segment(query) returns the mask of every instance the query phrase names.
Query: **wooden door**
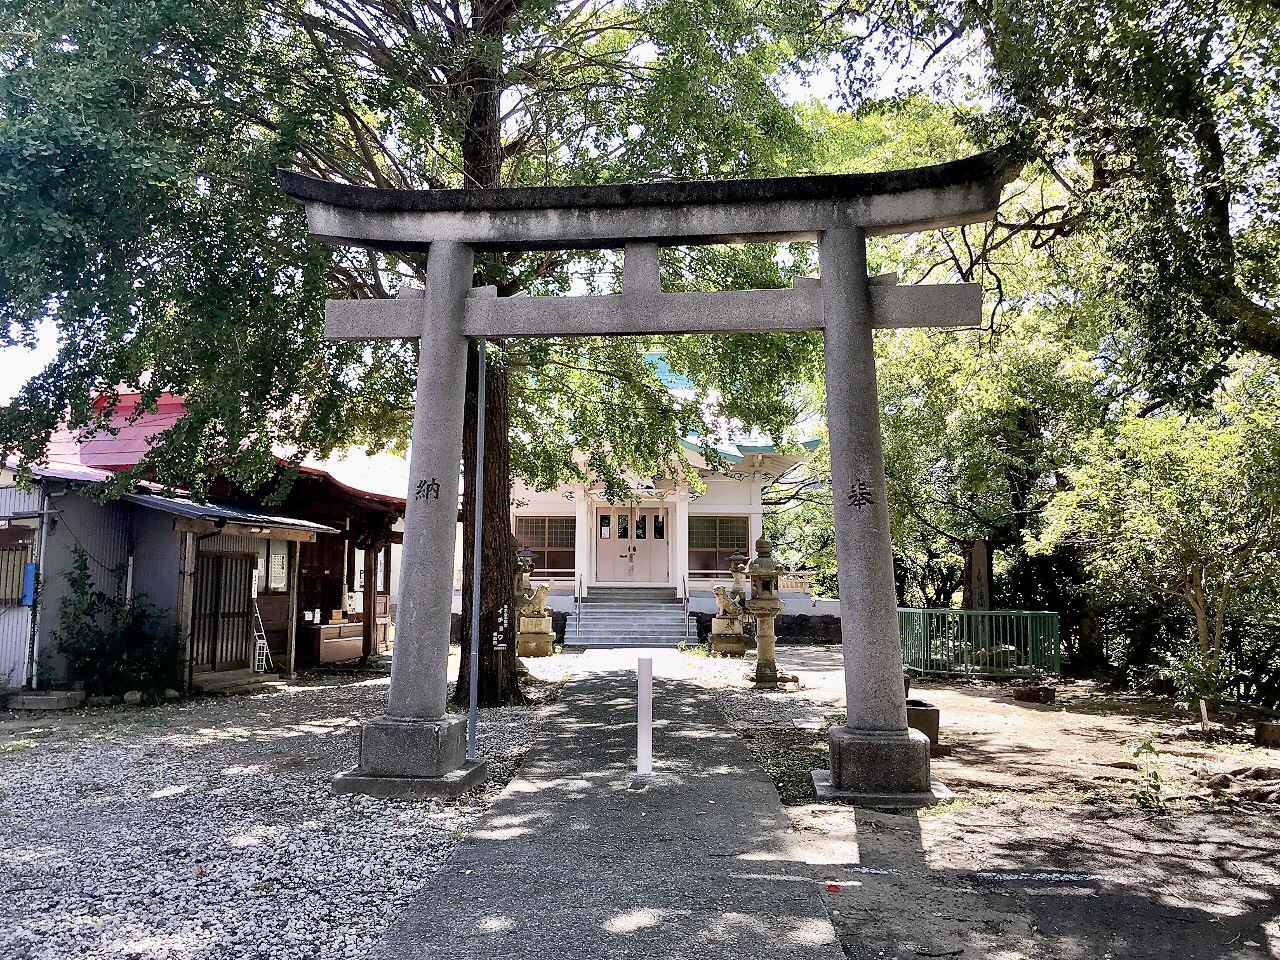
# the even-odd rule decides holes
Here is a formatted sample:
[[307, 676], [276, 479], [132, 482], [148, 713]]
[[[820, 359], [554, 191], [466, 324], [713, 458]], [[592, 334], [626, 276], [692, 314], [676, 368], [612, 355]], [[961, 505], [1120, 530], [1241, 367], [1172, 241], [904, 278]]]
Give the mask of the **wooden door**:
[[631, 581], [634, 562], [632, 551], [633, 509], [628, 506], [603, 506], [597, 511], [595, 524], [596, 546], [596, 581], [604, 583], [623, 583]]
[[200, 554], [197, 559], [194, 588], [192, 635], [194, 667], [197, 672], [245, 669], [251, 665], [252, 648], [251, 609], [256, 556], [247, 554]]
[[656, 584], [666, 584], [669, 579], [669, 555], [667, 507], [641, 507], [636, 509], [632, 525], [632, 553], [633, 559], [632, 580], [637, 583]]
[[603, 583], [667, 584], [669, 579], [669, 536], [667, 507], [626, 506], [601, 507], [596, 514], [596, 582]]

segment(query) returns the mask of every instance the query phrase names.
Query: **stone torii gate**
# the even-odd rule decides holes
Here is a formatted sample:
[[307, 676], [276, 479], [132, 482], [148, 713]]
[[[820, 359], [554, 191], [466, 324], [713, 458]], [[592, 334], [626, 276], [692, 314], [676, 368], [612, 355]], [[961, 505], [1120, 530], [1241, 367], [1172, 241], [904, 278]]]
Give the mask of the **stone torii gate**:
[[[401, 576], [402, 592], [387, 714], [363, 725], [359, 766], [335, 780], [336, 789], [388, 795], [458, 794], [483, 779], [483, 766], [466, 760], [463, 719], [446, 715], [446, 687], [467, 338], [817, 330], [824, 332], [825, 373], [848, 721], [830, 733], [830, 771], [814, 772], [821, 793], [863, 803], [904, 806], [932, 802], [928, 738], [907, 727], [872, 339], [875, 328], [977, 325], [981, 319], [981, 289], [974, 284], [896, 286], [896, 277], [867, 277], [865, 238], [983, 221], [995, 217], [1002, 186], [1016, 176], [1017, 168], [992, 152], [929, 167], [882, 173], [745, 180], [472, 190], [401, 190], [358, 187], [281, 172], [284, 190], [305, 206], [310, 233], [330, 243], [427, 253], [425, 287], [393, 300], [328, 301], [325, 334], [331, 339], [421, 338]], [[817, 240], [821, 278], [797, 280], [791, 289], [664, 293], [659, 285], [658, 250], [661, 245]], [[473, 252], [620, 247], [624, 253], [622, 293], [608, 296], [498, 298], [494, 287], [473, 287]]]

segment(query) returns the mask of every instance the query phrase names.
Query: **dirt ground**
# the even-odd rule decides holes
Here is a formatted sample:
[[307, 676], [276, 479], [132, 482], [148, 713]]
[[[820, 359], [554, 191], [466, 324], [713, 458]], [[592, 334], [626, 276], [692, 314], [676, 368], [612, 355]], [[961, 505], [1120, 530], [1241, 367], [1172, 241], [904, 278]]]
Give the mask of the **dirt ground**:
[[[1280, 806], [1225, 801], [1205, 791], [1204, 775], [1217, 769], [1252, 764], [1280, 765], [1280, 753], [1231, 742], [1208, 745], [1185, 735], [1191, 716], [1166, 703], [1109, 694], [1089, 684], [1060, 685], [1053, 705], [1016, 702], [1005, 685], [917, 682], [911, 693], [940, 707], [943, 743], [953, 752], [934, 761], [934, 775], [956, 793], [953, 801], [925, 811], [895, 814], [819, 804], [800, 794], [794, 770], [824, 762], [820, 733], [775, 731], [786, 751], [766, 744], [796, 830], [796, 856], [813, 864], [825, 884], [827, 905], [849, 958], [914, 957], [1007, 958], [1240, 958], [1280, 958]], [[781, 648], [778, 661], [801, 675], [806, 689], [788, 696], [798, 713], [838, 715], [844, 707], [839, 648]], [[1134, 750], [1146, 740], [1156, 749], [1135, 758]], [[744, 723], [747, 738], [771, 733]]]

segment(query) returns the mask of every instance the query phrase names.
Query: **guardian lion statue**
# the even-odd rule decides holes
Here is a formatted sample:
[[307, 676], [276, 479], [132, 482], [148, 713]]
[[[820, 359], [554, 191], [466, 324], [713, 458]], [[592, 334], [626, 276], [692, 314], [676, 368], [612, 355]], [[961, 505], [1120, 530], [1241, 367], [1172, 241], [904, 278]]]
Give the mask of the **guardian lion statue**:
[[547, 606], [548, 586], [544, 584], [537, 587], [529, 597], [520, 605], [519, 615], [532, 618], [550, 616], [550, 611]]
[[731, 595], [728, 589], [722, 585], [716, 585], [713, 590], [718, 608], [717, 616], [721, 617], [736, 618], [741, 617], [743, 610], [741, 605], [735, 597]]

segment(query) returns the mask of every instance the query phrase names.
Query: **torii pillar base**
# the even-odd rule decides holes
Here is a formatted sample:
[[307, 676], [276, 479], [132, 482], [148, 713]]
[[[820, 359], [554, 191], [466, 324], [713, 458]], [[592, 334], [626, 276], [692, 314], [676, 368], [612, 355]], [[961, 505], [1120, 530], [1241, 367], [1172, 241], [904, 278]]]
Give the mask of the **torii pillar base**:
[[834, 801], [881, 809], [908, 809], [925, 807], [952, 797], [951, 791], [930, 776], [930, 743], [927, 736], [914, 729], [903, 731], [862, 731], [837, 726], [829, 732], [830, 769], [813, 771], [812, 776], [816, 795], [820, 801]]
[[335, 777], [333, 786], [336, 793], [357, 793], [387, 798], [456, 797], [477, 787], [487, 778], [485, 761], [466, 761], [466, 721], [460, 717], [445, 717], [433, 720], [383, 717], [365, 723], [361, 730], [360, 765]]

